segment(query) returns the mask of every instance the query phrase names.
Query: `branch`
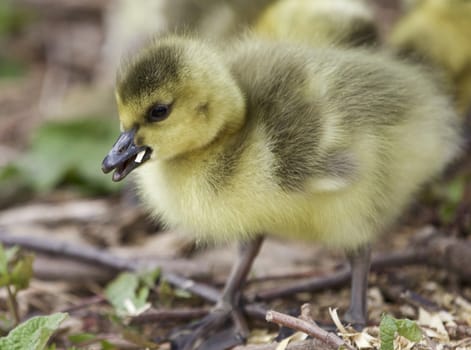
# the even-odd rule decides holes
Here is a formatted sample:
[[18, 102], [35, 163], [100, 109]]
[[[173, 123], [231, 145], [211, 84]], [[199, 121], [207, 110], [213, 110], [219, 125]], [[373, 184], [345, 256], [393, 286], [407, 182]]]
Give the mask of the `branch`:
[[[7, 245], [18, 245], [24, 248], [51, 255], [59, 256], [118, 271], [140, 271], [144, 269], [161, 267], [162, 271], [162, 277], [175, 287], [186, 290], [211, 302], [216, 302], [219, 297], [219, 291], [209, 286], [178, 275], [169, 271], [164, 262], [160, 263], [151, 263], [144, 261], [124, 259], [104, 251], [90, 247], [72, 245], [55, 241], [48, 241], [42, 238], [9, 235], [0, 230], [0, 241]], [[471, 243], [462, 239], [449, 238], [435, 231], [428, 233], [426, 237], [420, 237], [413, 243], [414, 247], [403, 252], [392, 253], [374, 257], [372, 261], [372, 270], [376, 271], [388, 268], [416, 264], [428, 264], [453, 271], [465, 281], [471, 281]], [[317, 277], [299, 281], [288, 286], [260, 292], [254, 297], [259, 300], [268, 300], [303, 292], [311, 292], [344, 286], [349, 282], [351, 274], [349, 268], [344, 268], [325, 277]], [[246, 305], [245, 310], [248, 314], [257, 318], [264, 317], [264, 310], [255, 304]]]
[[116, 277], [116, 271], [111, 269], [102, 267], [98, 265], [92, 265], [71, 259], [52, 257], [42, 254], [37, 254], [35, 257], [33, 266], [34, 276], [40, 280], [53, 281], [66, 281], [83, 285], [83, 281], [91, 281], [99, 283], [105, 283]]
[[354, 349], [342, 339], [335, 334], [330, 332], [328, 332], [318, 326], [315, 322], [306, 320], [305, 319], [297, 318], [284, 314], [274, 311], [269, 311], [266, 315], [266, 320], [273, 323], [305, 333], [315, 338], [336, 349], [343, 347], [350, 350]]
[[[303, 341], [290, 343], [285, 350], [321, 350], [332, 349], [332, 347], [326, 345], [320, 341], [316, 339], [311, 339]], [[279, 344], [277, 342], [272, 344], [254, 345], [238, 346], [232, 349], [235, 350], [276, 350]]]
[[53, 256], [64, 257], [94, 265], [98, 264], [103, 267], [117, 271], [136, 271], [140, 266], [137, 262], [115, 256], [105, 251], [91, 247], [63, 242], [56, 240], [48, 240], [42, 237], [38, 238], [30, 236], [19, 236], [5, 233], [3, 230], [0, 230], [0, 242], [8, 246], [17, 245], [25, 249]]
[[[385, 269], [411, 265], [426, 264], [452, 271], [458, 275], [464, 281], [471, 282], [471, 242], [461, 239], [447, 237], [437, 231], [433, 230], [424, 237], [419, 234], [417, 239], [413, 243], [413, 247], [402, 252], [398, 252], [381, 255], [373, 257], [371, 265], [371, 271], [380, 271]], [[255, 300], [265, 301], [288, 296], [303, 292], [313, 292], [332, 288], [336, 288], [344, 286], [348, 284], [351, 278], [350, 268], [347, 267], [332, 273], [325, 277], [315, 277], [295, 282], [290, 285], [259, 292], [255, 296]]]
[[162, 321], [185, 321], [204, 317], [209, 313], [210, 309], [208, 308], [185, 308], [183, 309], [152, 309], [138, 316], [132, 317], [130, 324], [133, 325], [137, 325]]
[[[288, 296], [303, 292], [311, 292], [342, 287], [348, 284], [351, 278], [350, 267], [346, 267], [338, 271], [331, 273], [327, 276], [323, 277], [315, 277], [295, 282], [289, 285], [257, 293], [255, 297], [256, 299], [265, 301]], [[398, 252], [372, 258], [371, 269], [373, 271], [377, 271], [385, 269], [389, 267], [397, 267], [407, 265], [423, 263], [426, 260], [424, 255], [419, 252], [413, 250], [409, 250], [404, 252]]]
[[80, 301], [80, 303], [61, 309], [60, 312], [62, 312], [71, 313], [91, 306], [100, 304], [105, 302], [106, 301], [105, 297], [101, 296], [91, 296], [93, 297], [86, 298]]
[[[92, 247], [72, 245], [68, 243], [55, 241], [50, 241], [29, 236], [17, 236], [7, 234], [0, 229], [0, 242], [8, 246], [15, 245], [21, 246], [22, 248], [53, 256], [66, 258], [84, 263], [93, 265], [95, 267], [100, 266], [104, 268], [113, 270], [115, 273], [121, 271], [139, 271], [158, 268], [159, 264], [151, 264], [147, 261], [130, 260], [121, 258], [102, 250], [97, 249]], [[216, 289], [210, 286], [179, 275], [169, 271], [163, 266], [161, 266], [161, 278], [165, 280], [174, 287], [185, 290], [210, 302], [216, 303], [219, 299], [220, 292]], [[244, 306], [244, 311], [250, 316], [257, 319], [265, 319], [266, 309], [256, 304], [249, 304]]]
[[123, 271], [140, 271], [148, 269], [162, 268], [161, 277], [173, 286], [182, 289], [199, 296], [206, 300], [214, 302], [218, 300], [219, 296], [219, 291], [209, 286], [196, 282], [191, 279], [183, 277], [169, 271], [164, 267], [157, 264], [151, 264], [147, 261], [130, 260], [121, 258], [102, 250], [81, 245], [72, 245], [65, 242], [55, 241], [48, 241], [43, 238], [39, 239], [34, 237], [19, 236], [6, 234], [4, 231], [0, 230], [0, 242], [8, 246], [17, 245], [29, 250], [54, 256], [64, 257], [75, 260], [94, 265], [98, 265], [104, 268], [112, 269], [116, 272]]
[[335, 288], [346, 285], [349, 282], [351, 274], [349, 269], [331, 273], [329, 276], [323, 277], [317, 277], [295, 282], [289, 285], [258, 292], [255, 295], [255, 299], [261, 301], [266, 301], [291, 295], [307, 291], [311, 292], [323, 290], [331, 288]]

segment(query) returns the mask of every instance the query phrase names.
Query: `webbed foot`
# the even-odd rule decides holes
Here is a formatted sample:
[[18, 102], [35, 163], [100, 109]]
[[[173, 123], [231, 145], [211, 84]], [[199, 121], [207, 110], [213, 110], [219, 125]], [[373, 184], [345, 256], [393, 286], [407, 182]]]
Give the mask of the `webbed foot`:
[[[172, 350], [221, 350], [228, 349], [236, 345], [244, 343], [249, 332], [247, 325], [240, 308], [240, 295], [254, 259], [258, 253], [263, 241], [263, 236], [259, 236], [252, 240], [241, 245], [240, 254], [239, 258], [232, 269], [218, 303], [212, 311], [203, 319], [180, 332], [175, 333], [171, 336], [172, 340]], [[230, 325], [232, 320], [232, 328]]]
[[229, 305], [225, 306], [217, 306], [204, 318], [182, 329], [175, 331], [171, 336], [172, 350], [220, 350], [229, 349], [233, 347], [244, 343], [248, 335], [248, 329], [245, 321], [239, 309], [235, 309]]

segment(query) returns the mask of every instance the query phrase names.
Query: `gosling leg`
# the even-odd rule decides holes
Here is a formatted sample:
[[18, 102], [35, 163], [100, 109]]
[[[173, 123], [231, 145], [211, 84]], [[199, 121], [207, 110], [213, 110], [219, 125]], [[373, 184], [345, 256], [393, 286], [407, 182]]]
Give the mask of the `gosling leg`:
[[356, 250], [347, 254], [348, 259], [350, 263], [352, 276], [351, 281], [351, 297], [350, 306], [343, 319], [357, 329], [361, 329], [366, 325], [367, 319], [367, 298], [368, 276], [370, 267], [371, 253], [371, 245], [365, 245]]
[[221, 300], [216, 306], [217, 308], [219, 304], [235, 305], [240, 297], [240, 293], [243, 286], [244, 285], [251, 268], [254, 260], [258, 254], [264, 239], [263, 235], [256, 238], [256, 239], [240, 244], [239, 251], [239, 256], [237, 262], [233, 265], [221, 296]]
[[[254, 260], [258, 254], [264, 239], [262, 235], [255, 239], [241, 245], [238, 259], [233, 266], [220, 298], [218, 302], [208, 315], [200, 321], [192, 331], [190, 335], [183, 337], [186, 339], [175, 341], [179, 344], [178, 349], [185, 350], [191, 350], [198, 349], [203, 350], [229, 348], [244, 342], [249, 333], [248, 327], [240, 309], [240, 302], [241, 292], [251, 268]], [[217, 333], [213, 340], [209, 337], [216, 330], [220, 330], [231, 317], [234, 325], [234, 331], [230, 332], [219, 332], [219, 338], [223, 335], [224, 339], [218, 339]], [[227, 344], [227, 346], [221, 344]]]

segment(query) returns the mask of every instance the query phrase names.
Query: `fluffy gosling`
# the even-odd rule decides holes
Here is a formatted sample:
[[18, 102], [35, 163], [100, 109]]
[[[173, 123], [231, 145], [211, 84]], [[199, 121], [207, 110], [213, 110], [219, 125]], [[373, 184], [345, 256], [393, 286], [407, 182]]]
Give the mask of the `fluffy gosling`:
[[412, 8], [394, 27], [389, 41], [391, 46], [400, 53], [406, 56], [412, 57], [431, 66], [443, 80], [441, 83], [448, 88], [449, 93], [454, 97], [458, 112], [463, 115], [471, 111], [471, 2], [467, 0], [419, 0]]
[[382, 54], [339, 49], [315, 48], [277, 43], [267, 43], [250, 37], [225, 48], [217, 48], [196, 39], [170, 36], [157, 39], [123, 64], [118, 72], [116, 94], [122, 133], [102, 164], [105, 173], [114, 170], [113, 181], [120, 181], [134, 170], [142, 198], [151, 212], [172, 226], [191, 233], [201, 239], [213, 241], [242, 240], [246, 245], [229, 278], [216, 309], [203, 322], [183, 348], [190, 349], [200, 346], [194, 341], [232, 316], [240, 337], [244, 339], [248, 331], [238, 308], [241, 289], [265, 234], [316, 242], [347, 250], [352, 264], [352, 296], [346, 319], [359, 326], [366, 323], [366, 294], [370, 242], [384, 233], [397, 218], [422, 184], [439, 173], [456, 155], [460, 147], [458, 120], [449, 102], [419, 68], [403, 64]]
[[362, 0], [278, 0], [266, 9], [254, 25], [254, 32], [266, 38], [296, 42], [313, 46], [337, 46], [348, 47], [378, 44], [378, 33], [373, 13], [370, 7]]
[[251, 25], [270, 3], [274, 2], [275, 0], [200, 0], [167, 0], [164, 5], [163, 12], [168, 23], [169, 31], [173, 33], [188, 32], [201, 37], [217, 41], [222, 40], [226, 40], [237, 35]]

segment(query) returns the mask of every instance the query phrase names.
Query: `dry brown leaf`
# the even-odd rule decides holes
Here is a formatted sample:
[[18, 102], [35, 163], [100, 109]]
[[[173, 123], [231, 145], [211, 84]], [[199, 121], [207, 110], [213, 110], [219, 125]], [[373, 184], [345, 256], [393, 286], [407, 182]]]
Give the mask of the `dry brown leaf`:
[[394, 340], [394, 350], [411, 350], [414, 346], [416, 343], [409, 340], [401, 336], [397, 336]]
[[287, 338], [283, 339], [278, 345], [276, 348], [276, 350], [285, 350], [290, 342], [294, 341], [294, 342], [298, 341], [302, 341], [306, 339], [309, 336], [305, 333], [301, 332], [296, 332]]
[[339, 318], [336, 308], [329, 308], [328, 310], [331, 318], [337, 328], [342, 335], [344, 335], [349, 334], [349, 333], [343, 325]]
[[267, 344], [273, 342], [276, 337], [276, 334], [268, 332], [268, 330], [264, 329], [256, 329], [251, 332], [248, 338], [247, 343], [250, 344]]
[[449, 342], [449, 336], [444, 325], [440, 316], [438, 313], [430, 313], [420, 307], [418, 321], [419, 325], [423, 326], [427, 336], [431, 337], [443, 342]]

